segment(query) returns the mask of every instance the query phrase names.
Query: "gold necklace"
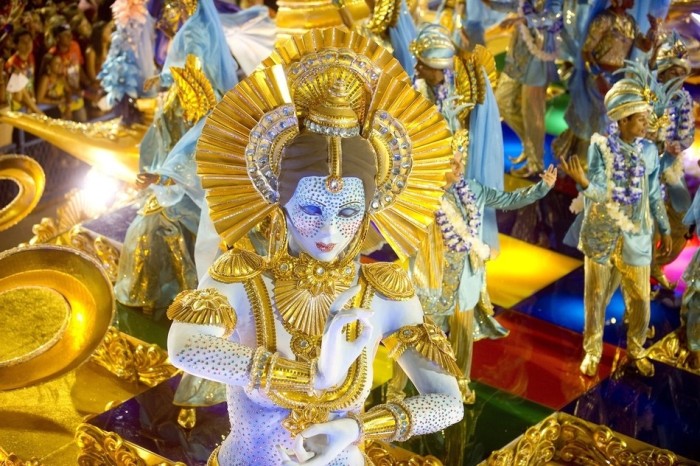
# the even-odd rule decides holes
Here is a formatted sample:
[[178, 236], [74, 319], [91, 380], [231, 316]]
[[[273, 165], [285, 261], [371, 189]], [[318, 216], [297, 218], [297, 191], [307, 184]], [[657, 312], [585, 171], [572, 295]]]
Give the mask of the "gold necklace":
[[359, 252], [367, 231], [368, 223], [367, 216], [357, 236], [349, 246], [346, 252], [336, 260], [330, 263], [318, 261], [303, 252], [296, 258], [289, 254], [286, 241], [272, 259], [270, 270], [273, 276], [273, 294], [276, 307], [280, 315], [283, 326], [291, 334], [291, 349], [298, 358], [309, 360], [317, 358], [323, 332], [328, 319], [331, 305], [340, 293], [348, 289], [355, 278], [356, 268], [352, 262]]

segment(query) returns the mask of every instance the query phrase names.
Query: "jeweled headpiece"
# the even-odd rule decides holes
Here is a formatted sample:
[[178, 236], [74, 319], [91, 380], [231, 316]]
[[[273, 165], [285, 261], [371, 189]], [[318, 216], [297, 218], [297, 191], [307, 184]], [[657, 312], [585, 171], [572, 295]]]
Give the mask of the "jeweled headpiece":
[[688, 52], [686, 45], [675, 31], [666, 36], [664, 40], [657, 50], [656, 57], [656, 68], [659, 74], [675, 66], [679, 67], [684, 69], [686, 75], [690, 73], [691, 69], [690, 63], [687, 58]]
[[445, 69], [453, 67], [456, 49], [446, 28], [438, 24], [428, 23], [421, 27], [416, 38], [409, 46], [410, 50], [416, 57], [420, 61], [431, 68], [438, 69]]
[[353, 154], [341, 154], [333, 141], [360, 136], [370, 142], [376, 158], [376, 191], [368, 207], [371, 221], [399, 256], [406, 257], [415, 252], [438, 208], [446, 173], [450, 171], [451, 138], [447, 123], [434, 106], [414, 90], [400, 64], [384, 49], [364, 36], [339, 29], [323, 29], [294, 37], [276, 48], [261, 68], [228, 92], [207, 119], [197, 146], [196, 159], [214, 225], [225, 242], [231, 245], [279, 208], [278, 182], [280, 163], [285, 147], [304, 129], [330, 137], [328, 188], [335, 176], [341, 177], [339, 159]]

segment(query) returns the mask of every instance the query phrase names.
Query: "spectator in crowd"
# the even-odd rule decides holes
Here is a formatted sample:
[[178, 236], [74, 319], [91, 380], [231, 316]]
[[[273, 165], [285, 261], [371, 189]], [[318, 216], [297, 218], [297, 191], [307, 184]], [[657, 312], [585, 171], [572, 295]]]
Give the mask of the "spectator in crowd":
[[8, 88], [11, 109], [15, 111], [26, 108], [35, 113], [43, 113], [36, 105], [34, 98], [35, 60], [32, 52], [33, 48], [33, 39], [31, 33], [26, 29], [19, 28], [15, 31], [13, 37], [16, 47], [16, 52], [5, 62], [5, 74], [9, 77]]
[[[73, 38], [72, 32], [69, 26], [65, 23], [55, 27], [53, 33], [56, 40], [56, 45], [49, 50], [50, 55], [60, 57], [63, 61], [63, 65], [68, 85], [72, 92], [78, 92], [83, 89], [81, 85], [86, 84], [88, 80], [83, 68], [84, 60], [79, 44]], [[86, 121], [87, 117], [82, 96], [73, 102], [72, 107], [73, 120], [77, 121]]]
[[72, 119], [78, 121], [85, 121], [85, 110], [82, 98], [74, 98], [74, 94], [80, 90], [72, 88], [69, 82], [65, 68], [64, 60], [58, 55], [47, 54], [44, 58], [42, 65], [42, 71], [39, 81], [37, 91], [37, 100], [40, 104], [57, 105], [61, 113], [61, 117], [65, 119]]

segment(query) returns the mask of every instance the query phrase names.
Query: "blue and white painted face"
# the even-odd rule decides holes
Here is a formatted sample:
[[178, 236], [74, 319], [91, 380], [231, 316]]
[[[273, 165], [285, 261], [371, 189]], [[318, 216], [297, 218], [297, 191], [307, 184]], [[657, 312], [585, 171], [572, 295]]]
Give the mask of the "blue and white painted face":
[[294, 244], [302, 251], [318, 261], [331, 262], [346, 248], [358, 232], [362, 224], [365, 212], [365, 194], [362, 180], [355, 177], [344, 177], [342, 188], [337, 192], [330, 192], [326, 186], [326, 177], [318, 176], [309, 176], [301, 179], [288, 203], [284, 206], [289, 220], [289, 230]]

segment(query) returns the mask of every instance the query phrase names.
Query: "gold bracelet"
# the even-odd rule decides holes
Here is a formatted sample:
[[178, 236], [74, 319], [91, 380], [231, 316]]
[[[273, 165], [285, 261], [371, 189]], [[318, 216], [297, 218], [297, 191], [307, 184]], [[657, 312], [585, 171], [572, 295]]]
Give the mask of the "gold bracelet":
[[402, 442], [407, 440], [414, 435], [412, 427], [413, 425], [411, 414], [409, 409], [403, 400], [396, 400], [388, 404], [389, 409], [393, 409], [393, 412], [397, 420], [397, 429], [395, 437], [391, 441], [398, 441]]
[[408, 407], [402, 402], [394, 402], [376, 406], [365, 413], [358, 415], [349, 412], [346, 416], [349, 418], [356, 419], [360, 424], [361, 441], [374, 440], [382, 440], [391, 442], [400, 441], [405, 441], [411, 437], [413, 433], [412, 428], [412, 419]]
[[386, 404], [379, 405], [371, 409], [367, 412], [359, 416], [362, 423], [362, 429], [364, 440], [383, 440], [390, 441], [396, 436], [397, 420], [392, 410]]

